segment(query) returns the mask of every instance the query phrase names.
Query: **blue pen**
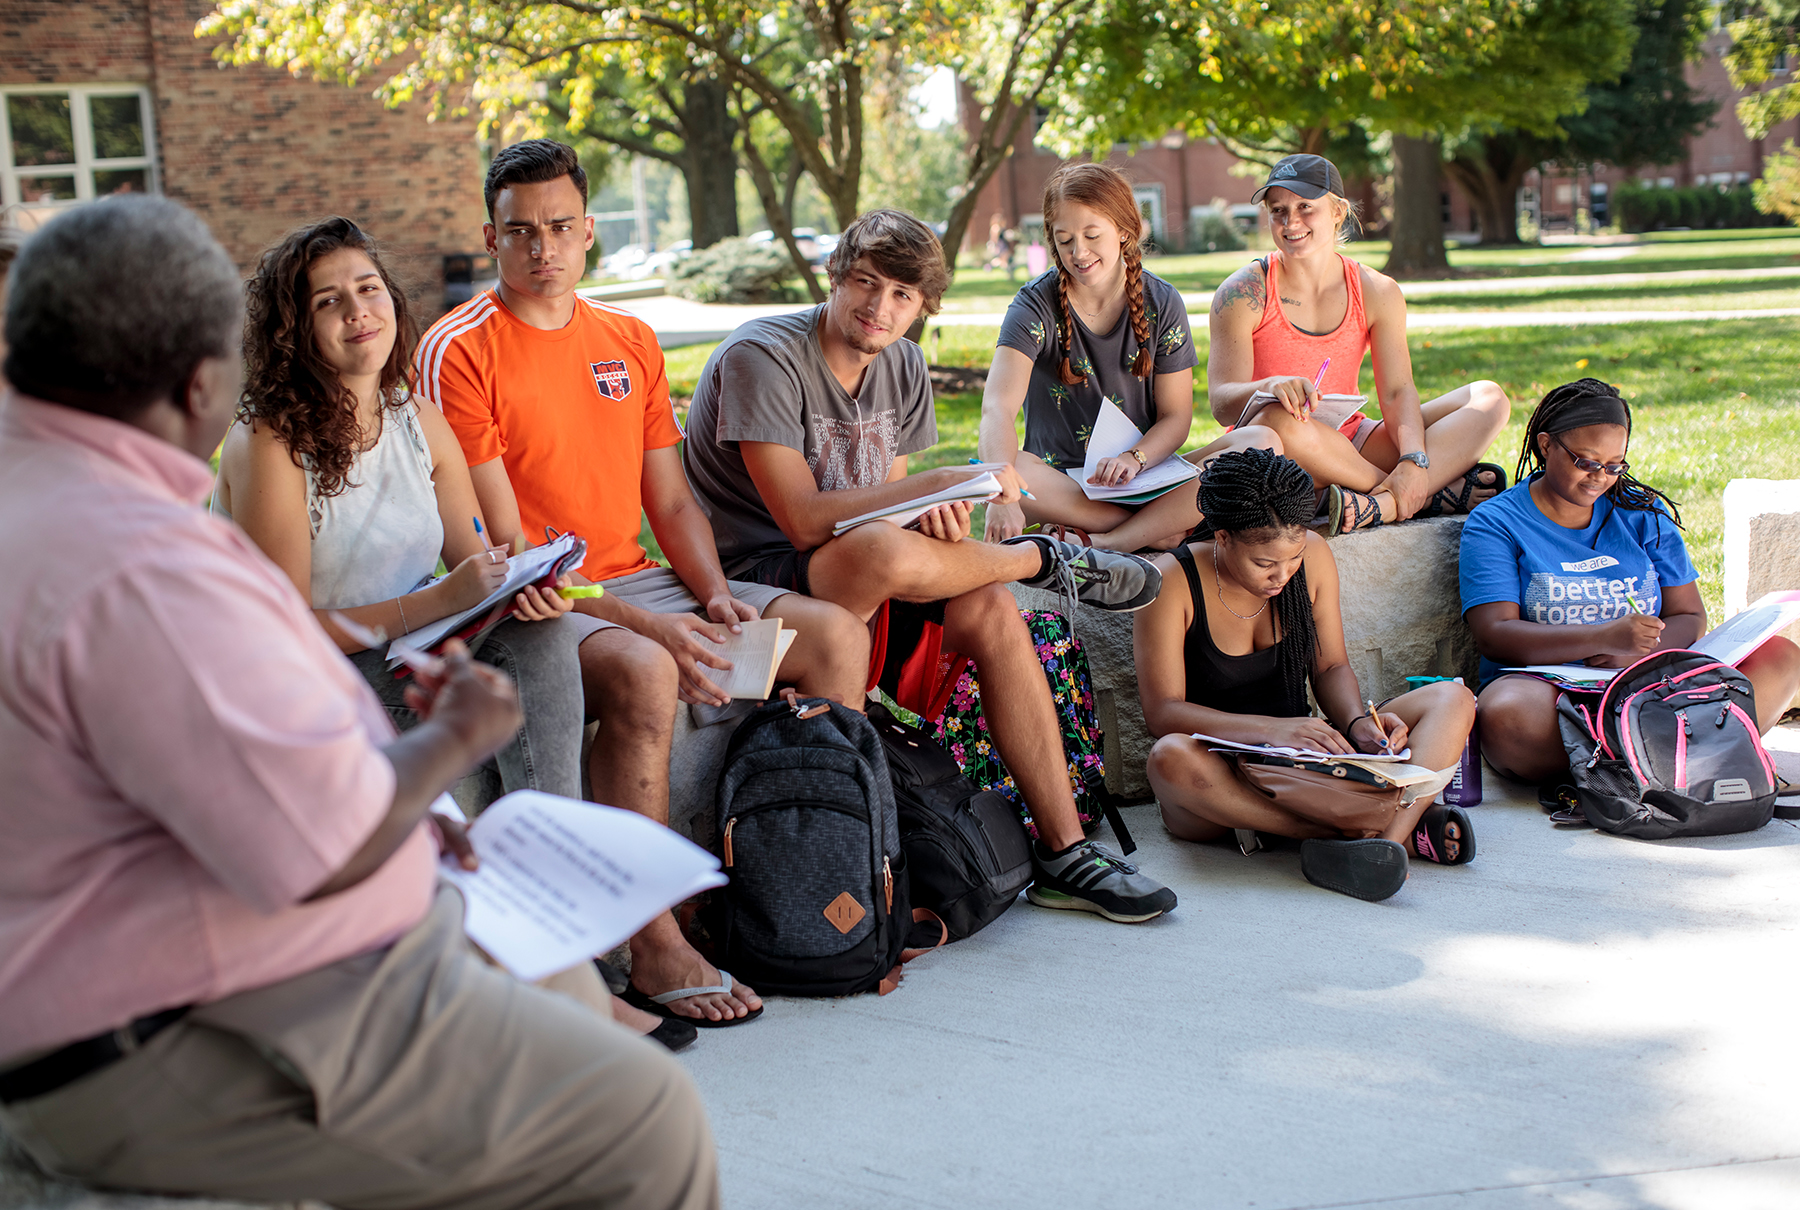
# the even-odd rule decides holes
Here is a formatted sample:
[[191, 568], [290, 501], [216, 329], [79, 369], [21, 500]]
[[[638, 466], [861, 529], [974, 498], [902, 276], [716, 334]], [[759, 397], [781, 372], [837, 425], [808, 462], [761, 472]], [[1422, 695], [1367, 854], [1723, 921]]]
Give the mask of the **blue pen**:
[[[1029, 490], [1021, 486], [1020, 490], [1022, 498], [1034, 500], [1037, 498]], [[976, 457], [970, 457], [968, 461], [970, 465], [982, 465], [981, 460]]]
[[483, 534], [483, 526], [478, 516], [473, 518], [474, 529], [479, 537]]

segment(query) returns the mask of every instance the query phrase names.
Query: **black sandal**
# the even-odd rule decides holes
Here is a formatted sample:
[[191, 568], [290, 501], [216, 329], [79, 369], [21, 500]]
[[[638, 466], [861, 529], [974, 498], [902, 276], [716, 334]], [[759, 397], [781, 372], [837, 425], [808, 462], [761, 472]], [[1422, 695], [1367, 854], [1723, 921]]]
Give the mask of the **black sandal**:
[[1384, 524], [1379, 506], [1372, 495], [1333, 484], [1327, 489], [1325, 501], [1328, 520], [1325, 536], [1329, 538], [1351, 531], [1378, 527]]
[[1414, 832], [1413, 841], [1418, 856], [1422, 859], [1445, 865], [1467, 864], [1474, 859], [1476, 848], [1475, 838], [1469, 816], [1459, 807], [1434, 803], [1425, 810]]
[[[1476, 490], [1492, 489], [1497, 494], [1507, 488], [1507, 476], [1503, 468], [1496, 464], [1483, 462], [1477, 464], [1460, 479], [1459, 484], [1448, 485], [1439, 490], [1415, 516], [1422, 518], [1469, 513], [1474, 506], [1470, 500]], [[1484, 475], [1490, 477], [1485, 481], [1476, 481]]]

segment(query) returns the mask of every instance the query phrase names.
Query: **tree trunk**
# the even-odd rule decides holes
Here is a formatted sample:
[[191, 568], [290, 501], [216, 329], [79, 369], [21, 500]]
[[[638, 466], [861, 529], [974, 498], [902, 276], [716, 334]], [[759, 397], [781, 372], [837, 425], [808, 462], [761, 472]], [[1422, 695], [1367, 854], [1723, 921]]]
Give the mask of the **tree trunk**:
[[1442, 276], [1448, 271], [1441, 206], [1440, 141], [1435, 137], [1421, 139], [1395, 134], [1391, 143], [1394, 168], [1394, 208], [1390, 256], [1382, 272], [1393, 277]]
[[1444, 166], [1444, 170], [1470, 198], [1478, 221], [1484, 246], [1522, 245], [1517, 228], [1517, 194], [1525, 176], [1535, 161], [1536, 142], [1509, 131], [1489, 136], [1472, 145], [1466, 144]]
[[692, 244], [695, 249], [707, 247], [720, 240], [740, 234], [737, 211], [735, 138], [737, 125], [730, 111], [730, 94], [726, 85], [715, 78], [687, 80], [684, 92], [683, 124], [686, 135], [682, 169], [687, 189]]

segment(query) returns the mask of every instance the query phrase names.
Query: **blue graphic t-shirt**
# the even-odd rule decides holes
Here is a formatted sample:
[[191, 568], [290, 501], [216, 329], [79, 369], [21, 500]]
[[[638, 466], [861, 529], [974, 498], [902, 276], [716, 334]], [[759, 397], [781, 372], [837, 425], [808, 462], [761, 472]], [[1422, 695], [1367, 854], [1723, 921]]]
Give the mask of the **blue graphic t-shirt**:
[[[1571, 530], [1552, 521], [1540, 511], [1528, 492], [1535, 475], [1476, 507], [1465, 522], [1460, 546], [1459, 581], [1463, 612], [1483, 604], [1505, 601], [1517, 603], [1523, 620], [1554, 625], [1590, 625], [1604, 623], [1633, 612], [1632, 597], [1646, 614], [1660, 615], [1662, 587], [1691, 584], [1697, 577], [1679, 530], [1665, 513], [1619, 508], [1604, 497], [1596, 502], [1588, 526]], [[1500, 674], [1501, 666], [1483, 656], [1479, 675], [1483, 686]]]

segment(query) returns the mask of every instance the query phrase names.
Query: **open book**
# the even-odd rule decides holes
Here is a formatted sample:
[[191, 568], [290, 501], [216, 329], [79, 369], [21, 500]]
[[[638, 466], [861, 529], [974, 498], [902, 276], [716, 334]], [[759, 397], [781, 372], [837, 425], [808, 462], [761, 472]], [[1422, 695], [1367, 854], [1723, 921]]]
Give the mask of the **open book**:
[[770, 697], [781, 662], [797, 636], [797, 631], [783, 628], [779, 617], [741, 623], [741, 633], [733, 635], [728, 633], [725, 641], [714, 649], [715, 654], [731, 661], [734, 667], [727, 671], [700, 665], [699, 670], [729, 697], [763, 701]]
[[881, 508], [841, 521], [834, 527], [833, 536], [839, 536], [851, 529], [866, 523], [885, 520], [902, 527], [908, 526], [928, 510], [940, 504], [962, 501], [973, 502], [990, 500], [1001, 494], [1001, 485], [993, 473], [979, 466], [973, 466], [970, 477], [932, 494]]
[[[579, 566], [586, 556], [586, 541], [574, 534], [566, 533], [547, 544], [529, 549], [508, 559], [506, 576], [501, 585], [474, 607], [421, 626], [391, 643], [388, 652], [388, 665], [393, 668], [402, 662], [397, 648], [405, 646], [428, 651], [488, 611], [495, 611], [481, 628], [481, 634], [504, 618], [505, 611], [496, 607], [511, 602], [513, 596], [530, 584], [551, 580]], [[480, 636], [470, 636], [470, 642]]]
[[[1691, 649], [1710, 656], [1722, 663], [1735, 666], [1770, 638], [1800, 619], [1800, 591], [1778, 591], [1769, 593], [1696, 640]], [[1533, 674], [1556, 683], [1579, 689], [1596, 690], [1604, 687], [1621, 669], [1593, 667], [1583, 664], [1507, 666], [1501, 671]]]
[[1143, 434], [1115, 403], [1105, 399], [1102, 403], [1086, 447], [1086, 457], [1082, 468], [1066, 471], [1089, 499], [1128, 504], [1147, 502], [1198, 476], [1197, 467], [1173, 454], [1153, 466], [1147, 466], [1128, 482], [1117, 486], [1101, 486], [1088, 483], [1102, 459], [1121, 456], [1141, 443]]
[[1310, 765], [1335, 765], [1356, 767], [1402, 789], [1402, 801], [1409, 804], [1423, 798], [1433, 798], [1448, 785], [1458, 771], [1458, 765], [1436, 771], [1409, 763], [1410, 749], [1391, 755], [1357, 754], [1347, 755], [1269, 745], [1246, 744], [1195, 733], [1194, 738], [1208, 744], [1212, 751], [1228, 755], [1236, 754], [1274, 756]]
[[[1367, 396], [1360, 394], [1322, 394], [1316, 407], [1311, 414], [1313, 420], [1335, 428], [1341, 426], [1352, 414], [1360, 411], [1368, 402]], [[1251, 421], [1265, 406], [1278, 403], [1277, 397], [1269, 392], [1257, 391], [1250, 398], [1234, 427], [1241, 427]]]
[[677, 833], [637, 813], [532, 791], [516, 791], [494, 802], [468, 830], [481, 867], [471, 873], [448, 859], [439, 865], [443, 877], [459, 886], [466, 902], [465, 933], [520, 980], [534, 981], [606, 953], [663, 911], [705, 889], [726, 883], [717, 859]]

